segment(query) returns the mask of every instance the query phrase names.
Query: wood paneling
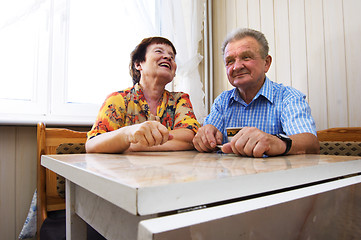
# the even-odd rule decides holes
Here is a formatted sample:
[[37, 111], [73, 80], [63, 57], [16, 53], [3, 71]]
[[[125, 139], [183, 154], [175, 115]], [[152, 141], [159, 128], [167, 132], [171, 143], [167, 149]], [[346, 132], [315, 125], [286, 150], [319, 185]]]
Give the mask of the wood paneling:
[[29, 210], [30, 205], [36, 186], [36, 127], [12, 127], [0, 126], [0, 169], [1, 173], [0, 178], [0, 230], [1, 234], [0, 239], [17, 239], [17, 238], [21, 231]]
[[[23, 226], [25, 220], [27, 216], [33, 195], [36, 188], [36, 179], [37, 175], [36, 164], [36, 153], [37, 149], [36, 126], [30, 126], [26, 127], [18, 126], [0, 126], [0, 217], [0, 240], [17, 239]], [[81, 131], [88, 131], [91, 127], [70, 127], [71, 129]]]
[[361, 120], [361, 112], [360, 110], [361, 96], [360, 92], [361, 56], [360, 44], [361, 40], [361, 22], [359, 18], [361, 6], [361, 1], [349, 0], [345, 0], [343, 1], [345, 40], [346, 66], [347, 82], [348, 106], [348, 117], [350, 126], [361, 126], [360, 122]]
[[223, 63], [222, 57], [218, 52], [223, 41], [230, 29], [245, 27], [259, 29], [266, 35], [270, 48], [270, 54], [274, 60], [267, 75], [273, 81], [292, 86], [306, 94], [316, 122], [317, 130], [335, 127], [354, 127], [361, 126], [361, 109], [358, 105], [361, 101], [361, 85], [357, 82], [361, 72], [361, 48], [359, 44], [361, 40], [361, 22], [357, 20], [361, 6], [361, 2], [357, 0], [332, 0], [328, 1], [318, 0], [243, 0], [237, 1], [213, 0], [213, 20], [214, 78], [214, 98], [218, 96], [221, 92], [232, 88], [228, 83]]
[[[268, 41], [269, 47], [270, 47], [269, 52], [269, 53], [272, 57], [275, 56], [275, 36], [274, 21], [273, 0], [260, 0], [261, 27], [260, 29], [265, 35]], [[274, 58], [271, 65], [271, 66], [267, 74], [267, 76], [271, 79], [277, 79], [276, 74], [276, 64], [274, 64]]]
[[289, 34], [290, 38], [290, 67], [292, 86], [306, 94], [308, 94], [307, 69], [307, 53], [306, 49], [305, 14], [304, 16], [305, 9], [305, 5], [303, 0], [293, 0], [289, 2], [289, 26], [290, 30]]
[[260, 30], [261, 25], [260, 18], [261, 20], [260, 9], [260, 5], [259, 1], [248, 1], [248, 27]]
[[[215, 59], [214, 64], [213, 74], [214, 80], [214, 98], [216, 98], [222, 91], [227, 89], [229, 84], [227, 79], [223, 61], [221, 49], [222, 43], [227, 34], [226, 21], [225, 22], [226, 16], [226, 11], [225, 7], [227, 2], [221, 1], [213, 1], [213, 7], [212, 11], [213, 15], [213, 58]], [[217, 37], [221, 35], [223, 37]]]
[[275, 27], [275, 45], [276, 49], [275, 50], [274, 63], [277, 67], [276, 66], [277, 75], [277, 79], [271, 79], [274, 81], [279, 83], [283, 83], [285, 85], [291, 85], [292, 82], [291, 77], [290, 51], [289, 22], [289, 15], [288, 0], [274, 0], [274, 13], [275, 23], [274, 21]]
[[17, 127], [16, 136], [15, 134], [16, 140], [15, 144], [16, 148], [16, 189], [15, 187], [16, 195], [16, 234], [20, 233], [29, 210], [30, 205], [34, 192], [36, 188], [36, 178], [37, 174], [36, 163], [36, 148], [37, 144], [36, 137], [36, 127]]
[[328, 123], [331, 127], [341, 127], [348, 123], [347, 104], [348, 104], [347, 91], [346, 60], [345, 52], [343, 20], [342, 5], [342, 0], [330, 0], [323, 4], [324, 16], [324, 24], [325, 46], [327, 90]]
[[16, 233], [15, 220], [16, 213], [15, 204], [16, 193], [15, 195], [16, 174], [15, 165], [16, 165], [15, 142], [15, 137], [16, 127], [4, 127], [0, 126], [0, 217], [0, 227], [1, 239], [17, 239]]
[[236, 5], [234, 5], [234, 7], [233, 11], [237, 12], [236, 13], [236, 27], [246, 27], [249, 25], [248, 16], [248, 1], [246, 0], [238, 0]]
[[307, 58], [308, 100], [312, 110], [312, 114], [315, 119], [317, 128], [320, 129], [324, 129], [328, 128], [327, 96], [326, 73], [325, 50], [324, 43], [323, 22], [323, 10], [322, 1], [308, 0], [305, 1], [306, 43]]

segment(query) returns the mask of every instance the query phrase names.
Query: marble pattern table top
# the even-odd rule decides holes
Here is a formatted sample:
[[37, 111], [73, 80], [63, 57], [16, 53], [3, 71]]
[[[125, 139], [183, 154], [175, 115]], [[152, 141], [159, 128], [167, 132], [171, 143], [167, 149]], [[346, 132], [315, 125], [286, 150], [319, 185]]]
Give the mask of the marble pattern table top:
[[179, 152], [142, 152], [122, 154], [88, 154], [48, 155], [42, 156], [42, 165], [58, 173], [71, 181], [135, 215], [145, 215], [170, 211], [254, 195], [301, 185], [361, 172], [361, 157], [353, 157], [322, 155], [295, 155], [265, 158], [247, 158], [229, 154], [207, 153], [200, 153], [193, 151], [181, 151]]

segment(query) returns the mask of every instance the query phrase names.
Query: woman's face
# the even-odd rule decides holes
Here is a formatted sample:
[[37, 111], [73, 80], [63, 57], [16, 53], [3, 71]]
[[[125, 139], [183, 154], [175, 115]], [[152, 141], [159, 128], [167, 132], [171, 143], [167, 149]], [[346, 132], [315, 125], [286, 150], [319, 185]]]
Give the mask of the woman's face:
[[150, 79], [154, 79], [156, 78], [162, 80], [162, 82], [165, 85], [173, 80], [176, 70], [177, 66], [175, 62], [175, 55], [173, 51], [172, 47], [166, 44], [152, 44], [147, 47], [145, 58], [143, 62], [136, 64], [136, 69], [140, 71], [141, 75], [141, 80]]

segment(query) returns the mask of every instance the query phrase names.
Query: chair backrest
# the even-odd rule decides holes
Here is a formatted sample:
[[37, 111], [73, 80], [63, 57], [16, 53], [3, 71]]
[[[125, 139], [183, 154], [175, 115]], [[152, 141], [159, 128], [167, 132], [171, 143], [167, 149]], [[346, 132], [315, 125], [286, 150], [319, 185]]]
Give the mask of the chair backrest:
[[47, 217], [47, 212], [65, 209], [65, 202], [64, 198], [60, 197], [57, 190], [57, 175], [53, 172], [45, 168], [41, 164], [41, 155], [57, 154], [56, 153], [58, 146], [64, 143], [85, 143], [87, 138], [85, 132], [74, 131], [72, 130], [60, 128], [46, 128], [45, 123], [38, 123], [37, 128], [37, 225], [38, 237], [40, 232], [40, 228], [43, 222]]
[[352, 142], [361, 142], [361, 127], [349, 127], [345, 128], [333, 128], [317, 131], [318, 138], [320, 142], [327, 141], [334, 141], [332, 142], [338, 141], [347, 142], [345, 141]]
[[344, 155], [361, 156], [361, 127], [349, 127], [345, 128], [332, 128], [324, 130], [317, 131], [318, 138], [320, 142], [320, 153], [327, 155]]

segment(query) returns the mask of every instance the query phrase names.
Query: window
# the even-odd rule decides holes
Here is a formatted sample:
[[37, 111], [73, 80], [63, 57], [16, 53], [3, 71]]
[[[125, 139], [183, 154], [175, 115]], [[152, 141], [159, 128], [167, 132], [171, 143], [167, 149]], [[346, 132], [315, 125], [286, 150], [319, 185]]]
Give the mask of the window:
[[0, 113], [10, 115], [13, 122], [20, 121], [23, 114], [30, 115], [37, 115], [44, 114], [46, 110], [46, 95], [42, 94], [47, 91], [47, 85], [46, 81], [48, 68], [48, 46], [49, 36], [47, 26], [48, 14], [50, 6], [49, 2], [39, 3], [39, 1], [17, 0], [15, 1], [1, 1], [0, 6], [0, 75], [1, 82], [0, 93]]
[[[141, 18], [133, 18], [129, 13], [134, 11], [133, 4], [126, 1], [106, 0], [101, 2], [94, 0], [70, 0], [60, 3], [54, 2], [54, 8], [60, 10], [54, 11], [53, 30], [53, 51], [52, 80], [53, 86], [51, 110], [51, 114], [55, 116], [67, 116], [72, 117], [77, 116], [86, 117], [93, 123], [100, 106], [109, 93], [132, 86], [132, 81], [129, 74], [129, 56], [134, 47], [145, 37], [158, 34], [158, 33], [145, 31]], [[156, 1], [143, 1], [149, 14], [150, 25], [155, 26], [156, 6]]]
[[[181, 8], [193, 9], [194, 1], [167, 1], [166, 5], [159, 0], [138, 0], [130, 1], [108, 0], [99, 1], [93, 0], [12, 0], [0, 4], [0, 77], [3, 88], [0, 88], [0, 123], [35, 123], [42, 120], [47, 123], [88, 125], [93, 123], [100, 106], [109, 93], [132, 86], [132, 82], [129, 73], [129, 55], [134, 48], [143, 38], [157, 35], [174, 30], [174, 25], [169, 24], [169, 19], [182, 18]], [[176, 46], [178, 53], [181, 52], [176, 42], [181, 42], [187, 50], [192, 49], [184, 43], [185, 39], [174, 39], [174, 35], [167, 36]], [[173, 10], [178, 13], [166, 19], [164, 13], [161, 20], [158, 13], [166, 11], [170, 15]], [[167, 21], [168, 29], [160, 21]], [[188, 39], [193, 39], [183, 34]], [[201, 17], [204, 12], [200, 11]]]

